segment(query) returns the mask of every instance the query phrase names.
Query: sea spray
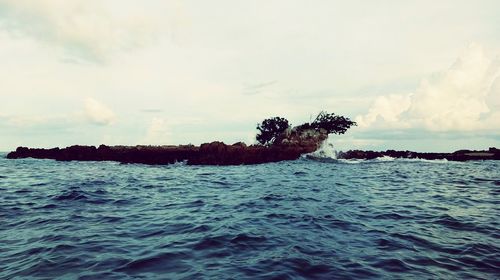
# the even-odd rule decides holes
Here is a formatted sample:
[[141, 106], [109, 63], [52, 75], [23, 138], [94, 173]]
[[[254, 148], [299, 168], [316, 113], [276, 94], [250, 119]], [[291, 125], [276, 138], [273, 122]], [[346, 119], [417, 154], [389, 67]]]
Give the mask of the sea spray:
[[337, 160], [338, 158], [338, 151], [335, 150], [333, 144], [327, 141], [324, 141], [318, 150], [316, 150], [316, 151], [306, 155], [307, 158], [318, 159], [328, 159]]

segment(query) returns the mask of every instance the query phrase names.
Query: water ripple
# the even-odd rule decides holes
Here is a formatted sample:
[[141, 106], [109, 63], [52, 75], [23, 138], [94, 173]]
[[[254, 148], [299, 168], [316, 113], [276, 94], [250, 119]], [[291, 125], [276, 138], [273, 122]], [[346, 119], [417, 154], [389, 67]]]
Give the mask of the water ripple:
[[34, 159], [6, 160], [1, 158], [0, 166], [0, 279], [267, 279], [496, 279], [500, 274], [500, 230], [499, 162], [458, 163], [414, 161], [361, 161], [353, 163], [332, 160], [320, 162], [305, 160], [249, 166], [151, 166], [136, 164], [123, 165], [110, 162], [60, 162]]

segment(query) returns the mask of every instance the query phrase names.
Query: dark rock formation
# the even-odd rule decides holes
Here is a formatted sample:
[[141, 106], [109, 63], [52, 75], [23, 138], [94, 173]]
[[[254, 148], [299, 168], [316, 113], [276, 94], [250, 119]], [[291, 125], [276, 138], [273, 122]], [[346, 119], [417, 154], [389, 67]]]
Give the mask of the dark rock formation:
[[194, 146], [111, 146], [101, 145], [97, 148], [93, 146], [80, 146], [78, 145], [65, 148], [43, 149], [33, 149], [22, 147], [17, 148], [15, 152], [8, 153], [7, 158], [11, 159], [32, 157], [30, 158], [53, 159], [63, 161], [79, 160], [82, 161], [116, 161], [124, 163], [168, 164], [186, 160], [193, 157], [198, 154], [199, 148]]
[[386, 156], [395, 158], [418, 159], [436, 160], [443, 159], [454, 161], [483, 160], [500, 160], [500, 150], [495, 148], [490, 148], [486, 151], [481, 151], [461, 150], [450, 153], [424, 153], [408, 151], [400, 151], [390, 150], [378, 152], [376, 151], [370, 151], [352, 150], [339, 153], [338, 157], [342, 159], [373, 159]]
[[254, 164], [298, 159], [303, 154], [315, 152], [328, 137], [327, 131], [321, 130], [316, 130], [312, 129], [302, 130], [295, 128], [291, 129], [287, 129], [271, 146], [255, 145], [248, 146], [241, 142], [231, 145], [227, 145], [221, 142], [206, 143], [201, 145], [197, 155], [187, 159], [188, 164], [199, 165], [227, 165]]
[[[99, 147], [74, 145], [66, 148], [38, 149], [20, 147], [6, 156], [10, 159], [25, 158], [55, 159], [61, 161], [79, 160], [84, 161], [115, 161], [123, 163], [166, 164], [185, 161], [192, 165], [228, 165], [255, 164], [297, 159], [303, 154], [311, 153], [317, 150], [328, 137], [328, 131], [322, 128], [315, 128], [310, 125], [302, 125], [293, 128], [289, 128], [277, 136], [273, 144], [263, 145], [253, 145], [249, 146], [241, 142], [229, 145], [217, 141], [196, 146], [192, 145], [166, 146], [111, 146], [101, 145]], [[488, 151], [478, 151], [462, 150], [451, 153], [422, 153], [407, 151], [388, 150], [384, 152], [353, 150], [339, 153], [338, 157], [345, 159], [372, 159], [385, 156], [396, 158], [444, 159], [456, 161], [500, 159], [500, 150], [491, 147]]]
[[[319, 148], [321, 142], [326, 138], [321, 134], [315, 134], [311, 132], [296, 135], [282, 141], [278, 144], [270, 146], [253, 145], [249, 146], [240, 142], [230, 145], [219, 142], [206, 143], [199, 146], [188, 145], [172, 146], [111, 146], [101, 145], [97, 148], [93, 146], [71, 146], [66, 148], [36, 149], [20, 147], [6, 156], [10, 159], [27, 158], [54, 159], [60, 161], [70, 161], [74, 160], [85, 161], [115, 161], [123, 163], [160, 164], [169, 164], [186, 161], [189, 165], [228, 165], [255, 164], [298, 159], [301, 155], [313, 152]], [[500, 149], [491, 148], [486, 151], [480, 151], [462, 150], [451, 153], [421, 153], [417, 152], [388, 150], [383, 152], [354, 150], [339, 153], [338, 157], [344, 159], [373, 159], [385, 156], [396, 158], [416, 159], [416, 158], [429, 160], [444, 159], [454, 161], [481, 160], [500, 160]], [[294, 142], [298, 139], [303, 141]]]
[[301, 129], [300, 126], [288, 129], [281, 135], [277, 138], [273, 146], [286, 147], [300, 147], [308, 151], [307, 153], [316, 151], [321, 145], [328, 137], [327, 131], [323, 129], [315, 129], [313, 128]]
[[123, 163], [166, 164], [185, 161], [189, 164], [194, 165], [228, 165], [255, 164], [298, 159], [302, 154], [314, 151], [316, 146], [309, 144], [303, 146], [297, 145], [274, 145], [269, 147], [257, 145], [248, 146], [241, 142], [231, 145], [227, 145], [221, 142], [205, 143], [198, 147], [193, 145], [177, 146], [111, 146], [101, 145], [97, 148], [93, 146], [71, 146], [66, 148], [42, 149], [33, 149], [24, 147], [20, 147], [6, 156], [10, 159], [27, 158], [54, 159], [60, 161], [69, 161], [73, 160], [88, 161], [115, 161]]
[[301, 129], [296, 127], [285, 131], [279, 137], [275, 143], [269, 146], [257, 145], [248, 146], [241, 142], [229, 145], [217, 141], [196, 146], [191, 145], [169, 146], [111, 146], [101, 145], [97, 148], [93, 146], [82, 146], [78, 145], [65, 148], [41, 149], [35, 149], [20, 147], [6, 156], [10, 159], [23, 158], [27, 157], [65, 161], [77, 160], [84, 161], [117, 161], [123, 163], [166, 164], [185, 161], [192, 165], [228, 165], [255, 164], [297, 159], [303, 154], [315, 152], [328, 137], [327, 131], [322, 129]]
[[[193, 165], [227, 165], [254, 164], [298, 159], [302, 154], [310, 153], [316, 151], [328, 137], [328, 133], [344, 133], [346, 129], [355, 123], [344, 117], [322, 112], [317, 117], [318, 123], [308, 124], [290, 128], [287, 120], [282, 118], [269, 119], [264, 121], [270, 123], [269, 127], [260, 128], [262, 133], [269, 133], [265, 137], [266, 141], [260, 141], [262, 145], [254, 145], [248, 146], [244, 143], [240, 142], [230, 145], [219, 142], [205, 143], [198, 147], [192, 145], [170, 146], [110, 146], [102, 145], [97, 148], [93, 146], [82, 146], [78, 145], [65, 148], [41, 149], [32, 149], [24, 147], [20, 147], [6, 156], [11, 159], [32, 157], [31, 158], [53, 159], [61, 161], [79, 160], [84, 161], [116, 161], [124, 163], [167, 164], [184, 161]], [[274, 129], [276, 120], [282, 123], [283, 129]]]

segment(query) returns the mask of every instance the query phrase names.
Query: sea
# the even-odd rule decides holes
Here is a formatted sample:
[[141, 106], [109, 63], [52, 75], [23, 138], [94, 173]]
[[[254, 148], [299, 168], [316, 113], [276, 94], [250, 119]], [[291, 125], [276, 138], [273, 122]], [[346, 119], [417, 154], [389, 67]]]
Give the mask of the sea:
[[4, 152], [0, 157], [0, 279], [374, 279], [500, 279], [500, 161], [455, 162], [382, 158], [371, 160], [338, 160], [330, 153], [315, 154], [295, 161], [243, 166], [190, 166], [183, 163], [159, 166], [110, 162], [60, 162], [51, 160], [29, 159], [7, 160]]

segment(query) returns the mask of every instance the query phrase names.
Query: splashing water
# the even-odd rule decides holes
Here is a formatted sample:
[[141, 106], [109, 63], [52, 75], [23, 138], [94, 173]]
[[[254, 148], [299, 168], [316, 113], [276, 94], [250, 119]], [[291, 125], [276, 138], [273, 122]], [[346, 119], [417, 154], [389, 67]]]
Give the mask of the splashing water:
[[333, 144], [328, 142], [329, 141], [324, 141], [319, 149], [314, 152], [307, 155], [307, 158], [316, 159], [330, 159], [337, 160], [338, 158], [338, 151], [335, 150]]

